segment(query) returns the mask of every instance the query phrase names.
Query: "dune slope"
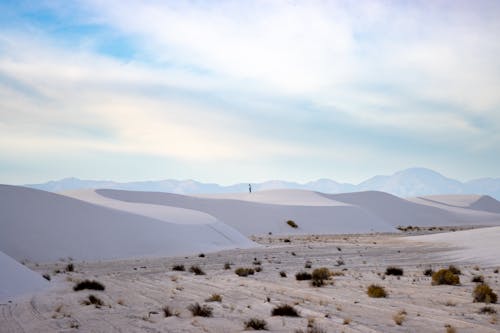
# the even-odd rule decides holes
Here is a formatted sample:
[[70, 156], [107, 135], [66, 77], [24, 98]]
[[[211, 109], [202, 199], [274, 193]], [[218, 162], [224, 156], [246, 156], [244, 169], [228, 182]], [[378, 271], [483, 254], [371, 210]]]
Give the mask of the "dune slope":
[[[96, 190], [97, 193], [105, 197], [125, 202], [172, 206], [202, 211], [233, 227], [246, 235], [263, 234], [318, 234], [360, 233], [377, 232], [388, 232], [396, 230], [392, 226], [363, 208], [326, 199], [309, 191], [282, 190], [276, 195], [273, 190], [266, 194], [257, 194], [255, 199], [241, 200], [242, 196], [238, 193], [233, 200], [231, 196], [226, 196], [225, 199], [188, 196], [156, 192], [144, 192], [113, 190]], [[295, 229], [288, 226], [285, 222], [290, 219], [295, 221], [299, 227]], [[269, 203], [264, 203], [266, 195], [271, 199]], [[254, 198], [252, 193], [249, 197]]]
[[4, 302], [17, 296], [35, 292], [43, 289], [48, 286], [48, 282], [39, 274], [34, 272], [8, 256], [2, 252], [0, 252], [0, 302]]
[[177, 255], [232, 248], [254, 247], [254, 243], [229, 226], [205, 214], [179, 209], [171, 209], [171, 222], [164, 211], [159, 212], [157, 218], [132, 213], [126, 211], [108, 208], [52, 193], [15, 186], [0, 185], [0, 209], [2, 216], [0, 223], [0, 250], [18, 260], [28, 259], [34, 261], [50, 261], [68, 257], [78, 260], [95, 260], [141, 256], [154, 256]]

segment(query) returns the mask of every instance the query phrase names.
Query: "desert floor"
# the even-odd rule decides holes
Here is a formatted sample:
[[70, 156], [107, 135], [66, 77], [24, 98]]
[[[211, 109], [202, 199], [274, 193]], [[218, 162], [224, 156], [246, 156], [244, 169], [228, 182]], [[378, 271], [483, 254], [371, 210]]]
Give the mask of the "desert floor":
[[[267, 321], [269, 332], [294, 332], [299, 329], [305, 332], [309, 323], [315, 327], [317, 332], [448, 332], [500, 332], [500, 322], [495, 314], [479, 314], [485, 303], [472, 303], [472, 291], [475, 286], [471, 281], [472, 275], [483, 275], [486, 282], [498, 293], [500, 289], [498, 267], [485, 267], [473, 262], [457, 261], [451, 254], [453, 249], [438, 244], [432, 245], [409, 242], [399, 235], [374, 235], [296, 236], [288, 238], [291, 242], [284, 242], [285, 237], [262, 237], [253, 239], [262, 245], [258, 248], [207, 253], [203, 257], [198, 256], [124, 260], [88, 263], [74, 262], [75, 272], [63, 272], [68, 260], [52, 264], [26, 263], [29, 267], [42, 274], [48, 273], [52, 276], [50, 289], [32, 296], [17, 299], [11, 303], [0, 305], [0, 332], [239, 332], [245, 330], [244, 323], [251, 318], [259, 318]], [[432, 286], [430, 277], [424, 276], [423, 271], [431, 266], [435, 270], [450, 264], [458, 266], [462, 272], [460, 286]], [[331, 284], [319, 288], [310, 286], [310, 281], [296, 281], [295, 274], [300, 271], [310, 271], [319, 267], [325, 267], [342, 275], [333, 276]], [[85, 290], [76, 292], [72, 288], [77, 281], [85, 279], [97, 280], [106, 286], [104, 291]], [[300, 314], [300, 318], [271, 316], [271, 309], [280, 304], [293, 305]], [[213, 317], [193, 317], [187, 307], [196, 302], [213, 307]], [[388, 298], [369, 298], [366, 292], [368, 286], [373, 283], [383, 286], [388, 293]], [[240, 277], [233, 271], [239, 267], [262, 267], [261, 271], [247, 277]], [[404, 276], [385, 276], [384, 272], [389, 265], [404, 268]], [[92, 293], [105, 303], [100, 307], [82, 304]], [[196, 275], [188, 271], [192, 265], [198, 265], [207, 275]], [[213, 294], [220, 294], [222, 302], [205, 302]], [[187, 271], [172, 271], [172, 265], [183, 264]], [[165, 318], [163, 310], [166, 305], [174, 315]], [[401, 325], [396, 325], [395, 318], [402, 310], [407, 314], [400, 315]], [[488, 305], [494, 310], [500, 311], [499, 304]], [[303, 268], [307, 261], [311, 262], [312, 269]], [[280, 277], [279, 271], [285, 271], [288, 277]], [[231, 269], [224, 268], [226, 262], [231, 263]]]

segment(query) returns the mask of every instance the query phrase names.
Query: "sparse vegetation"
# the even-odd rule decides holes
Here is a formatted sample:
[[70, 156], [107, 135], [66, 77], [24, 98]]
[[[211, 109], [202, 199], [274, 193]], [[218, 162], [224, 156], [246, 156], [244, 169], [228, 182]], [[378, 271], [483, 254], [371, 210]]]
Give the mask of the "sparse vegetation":
[[280, 277], [285, 278], [287, 277], [287, 275], [285, 271], [281, 271], [279, 272], [280, 276]]
[[90, 280], [83, 280], [85, 281], [78, 282], [73, 288], [74, 291], [78, 291], [86, 289], [93, 290], [101, 291], [105, 290], [105, 286], [99, 282], [98, 281]]
[[387, 275], [402, 276], [404, 271], [403, 270], [402, 268], [396, 267], [391, 266], [391, 267], [386, 268], [386, 270], [385, 274]]
[[473, 279], [472, 277], [471, 282], [478, 283], [484, 283], [484, 277], [481, 275], [475, 275], [477, 276], [473, 276]]
[[293, 228], [298, 228], [298, 226], [293, 220], [289, 220], [285, 222], [287, 223], [286, 224]]
[[212, 295], [204, 301], [208, 302], [222, 302], [222, 296], [219, 294], [212, 294]]
[[196, 275], [205, 275], [205, 273], [199, 266], [195, 265], [191, 266], [189, 270], [190, 272], [195, 274]]
[[302, 271], [295, 274], [296, 280], [300, 281], [305, 280], [311, 280], [312, 278], [312, 274], [309, 273], [304, 271]]
[[486, 306], [482, 307], [479, 311], [480, 314], [496, 314], [497, 312], [493, 307], [489, 306]]
[[208, 317], [212, 317], [213, 312], [213, 308], [207, 305], [202, 305], [201, 307], [199, 303], [195, 303], [188, 306], [188, 310], [192, 313], [193, 316]]
[[387, 297], [387, 294], [384, 288], [383, 287], [378, 285], [373, 284], [368, 287], [367, 292], [368, 296], [374, 298], [383, 298]]
[[82, 304], [87, 305], [95, 305], [96, 308], [99, 308], [104, 305], [104, 303], [101, 299], [96, 296], [91, 294], [87, 297], [89, 298], [83, 301], [82, 300]]
[[249, 275], [253, 275], [255, 272], [253, 268], [248, 268], [240, 267], [235, 270], [235, 274], [236, 274], [241, 277], [247, 277]]
[[305, 262], [304, 268], [309, 269], [312, 267], [312, 262], [308, 260], [308, 261]]
[[267, 330], [267, 322], [264, 320], [256, 318], [252, 318], [247, 321], [245, 321], [244, 326], [245, 324], [245, 329], [262, 330]]
[[429, 269], [424, 270], [423, 274], [425, 275], [423, 276], [432, 276], [434, 272], [432, 268], [427, 268]]
[[492, 303], [496, 303], [497, 301], [497, 294], [486, 284], [479, 284], [481, 285], [477, 285], [473, 292], [473, 298], [474, 302]]
[[42, 277], [46, 279], [47, 281], [51, 281], [51, 277], [50, 274], [46, 273], [47, 274], [43, 274]]
[[233, 265], [229, 262], [225, 262], [224, 267], [225, 270], [227, 270], [231, 269], [231, 265]]
[[457, 267], [453, 265], [450, 265], [448, 268], [448, 270], [452, 272], [453, 274], [457, 275], [461, 275], [461, 270]]
[[262, 271], [262, 267], [261, 266], [257, 266], [256, 268], [255, 266], [255, 272], [261, 272]]
[[295, 308], [291, 306], [286, 304], [282, 304], [272, 309], [271, 314], [273, 316], [284, 316], [295, 317], [299, 317], [299, 314]]
[[175, 264], [172, 268], [173, 271], [185, 271], [185, 269], [184, 265], [180, 264], [176, 265]]
[[67, 272], [74, 272], [74, 267], [73, 263], [70, 263], [66, 265], [65, 270]]
[[432, 274], [432, 285], [456, 285], [460, 284], [460, 279], [458, 275], [454, 274], [452, 270], [448, 269], [440, 269], [440, 270]]
[[198, 257], [203, 258], [205, 257], [205, 254], [204, 253], [200, 253], [198, 256]]
[[320, 287], [324, 285], [326, 280], [330, 280], [331, 273], [329, 269], [325, 267], [321, 267], [323, 268], [318, 268], [313, 271], [311, 285], [315, 287]]
[[165, 317], [171, 317], [173, 314], [169, 306], [164, 306], [162, 309], [164, 316]]
[[402, 311], [397, 312], [393, 317], [394, 322], [398, 325], [400, 326], [405, 321], [407, 313], [405, 310], [400, 310]]

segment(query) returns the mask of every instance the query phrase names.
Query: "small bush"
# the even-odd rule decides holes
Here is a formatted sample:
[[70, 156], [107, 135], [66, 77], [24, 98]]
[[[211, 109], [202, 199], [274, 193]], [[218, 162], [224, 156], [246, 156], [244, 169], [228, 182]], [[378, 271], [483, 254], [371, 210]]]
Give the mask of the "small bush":
[[105, 290], [105, 286], [99, 282], [95, 281], [87, 280], [83, 280], [85, 281], [78, 282], [73, 288], [74, 291], [78, 291], [86, 289], [92, 290], [96, 290], [101, 291]]
[[326, 333], [328, 332], [324, 329], [315, 325], [308, 327], [305, 331], [301, 329], [299, 329], [295, 330], [295, 333]]
[[451, 270], [447, 269], [442, 269], [432, 274], [432, 285], [456, 285], [460, 284], [460, 279], [458, 275], [454, 274]]
[[312, 267], [312, 262], [308, 260], [308, 261], [305, 262], [304, 268], [309, 269]]
[[195, 274], [196, 275], [205, 275], [205, 273], [199, 266], [195, 265], [193, 266], [191, 266], [189, 270], [190, 272]]
[[222, 296], [219, 294], [212, 294], [212, 295], [204, 301], [208, 302], [222, 302]]
[[51, 281], [51, 276], [47, 273], [45, 274], [44, 274], [41, 276], [47, 280], [47, 281]]
[[244, 323], [245, 327], [245, 329], [262, 330], [267, 330], [267, 322], [264, 320], [256, 318], [252, 318], [250, 319]]
[[474, 302], [492, 303], [496, 303], [497, 301], [497, 294], [493, 292], [493, 290], [486, 284], [479, 284], [481, 285], [477, 285], [473, 292], [473, 296]]
[[262, 271], [262, 267], [261, 266], [257, 266], [255, 269], [255, 272], [261, 272]]
[[461, 275], [461, 270], [457, 267], [453, 265], [451, 265], [448, 267], [448, 271], [449, 269], [453, 274], [457, 275]]
[[65, 271], [68, 272], [74, 272], [74, 267], [73, 263], [69, 263], [65, 268]]
[[445, 325], [446, 331], [446, 333], [456, 333], [456, 329], [452, 326], [448, 324]]
[[236, 274], [241, 277], [247, 277], [249, 275], [253, 275], [255, 272], [253, 268], [248, 268], [240, 267], [235, 270], [235, 274]]
[[280, 276], [280, 277], [285, 278], [287, 277], [287, 275], [285, 271], [281, 271], [279, 272]]
[[174, 265], [172, 268], [173, 271], [185, 271], [185, 269], [184, 265], [180, 264], [181, 265]]
[[386, 270], [385, 274], [387, 275], [402, 276], [403, 274], [403, 269], [402, 269], [398, 267], [387, 267]]
[[99, 308], [104, 305], [104, 303], [101, 299], [96, 296], [91, 294], [91, 295], [88, 296], [88, 299], [83, 301], [82, 304], [87, 305], [91, 305], [91, 304], [95, 305], [96, 308]]
[[329, 269], [324, 267], [320, 268], [318, 268], [313, 271], [312, 276], [312, 280], [311, 284], [316, 287], [320, 287], [324, 285], [325, 281], [330, 279], [331, 273]]
[[407, 313], [405, 310], [401, 310], [403, 311], [400, 311], [393, 316], [393, 319], [396, 324], [400, 326], [405, 321]]
[[295, 274], [296, 280], [302, 281], [303, 280], [310, 280], [312, 279], [312, 275], [310, 273], [303, 271], [302, 271]]
[[169, 306], [164, 306], [162, 310], [164, 315], [164, 317], [171, 317], [173, 314]]
[[205, 257], [205, 254], [203, 253], [201, 253], [197, 256], [203, 258]]
[[482, 307], [479, 311], [479, 313], [484, 314], [496, 314], [497, 312], [493, 307], [489, 306], [486, 306]]
[[423, 274], [425, 275], [423, 276], [432, 276], [434, 272], [432, 268], [427, 268], [429, 269], [424, 270]]
[[367, 292], [368, 296], [374, 298], [383, 298], [387, 297], [387, 294], [384, 288], [378, 285], [373, 284], [368, 287]]
[[484, 283], [484, 277], [480, 275], [476, 275], [478, 276], [473, 276], [473, 279], [472, 277], [471, 282], [478, 283]]
[[231, 269], [231, 263], [230, 262], [226, 262], [224, 265], [224, 269], [227, 270]]
[[273, 316], [284, 316], [295, 317], [299, 317], [299, 315], [296, 309], [293, 307], [289, 305], [285, 304], [277, 306], [276, 307], [272, 309], [271, 314]]
[[195, 303], [188, 306], [188, 310], [192, 313], [193, 316], [208, 317], [212, 317], [212, 313], [213, 311], [212, 307], [211, 307], [207, 305], [200, 306], [200, 304], [199, 303]]
[[289, 220], [285, 222], [288, 223], [286, 224], [293, 228], [298, 228], [298, 226], [293, 220]]

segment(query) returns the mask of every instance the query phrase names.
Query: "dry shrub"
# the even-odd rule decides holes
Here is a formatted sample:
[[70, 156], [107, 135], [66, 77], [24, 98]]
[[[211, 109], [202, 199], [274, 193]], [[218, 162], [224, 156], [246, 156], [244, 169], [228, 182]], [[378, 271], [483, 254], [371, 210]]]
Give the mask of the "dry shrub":
[[497, 312], [493, 307], [489, 306], [486, 306], [482, 307], [479, 311], [479, 313], [484, 314], [496, 314]]
[[295, 308], [291, 306], [286, 304], [282, 304], [272, 309], [271, 314], [273, 316], [284, 316], [295, 317], [299, 317], [299, 314]]
[[178, 265], [174, 265], [172, 268], [173, 271], [185, 271], [185, 269], [184, 265], [180, 264]]
[[286, 224], [293, 228], [298, 228], [298, 226], [293, 220], [289, 220], [285, 222], [287, 223]]
[[85, 281], [78, 282], [73, 288], [74, 291], [78, 291], [86, 289], [93, 290], [101, 291], [105, 290], [105, 286], [99, 282], [98, 281], [88, 280], [83, 280]]
[[256, 318], [252, 318], [250, 319], [244, 323], [245, 327], [245, 329], [262, 330], [267, 330], [267, 322], [264, 320]]
[[95, 305], [96, 308], [99, 308], [104, 305], [104, 303], [101, 299], [96, 296], [91, 294], [87, 297], [89, 298], [83, 301], [82, 300], [82, 304], [87, 305]]
[[173, 314], [169, 306], [164, 306], [162, 309], [164, 316], [165, 317], [169, 317], [173, 315]]
[[322, 267], [314, 270], [312, 274], [312, 279], [311, 284], [316, 287], [320, 287], [324, 285], [325, 281], [330, 279], [331, 273], [329, 269], [324, 267]]
[[378, 285], [373, 284], [368, 287], [367, 292], [368, 296], [374, 298], [383, 298], [387, 297], [387, 294], [384, 288], [383, 287]]
[[493, 290], [486, 284], [479, 284], [481, 285], [477, 285], [473, 292], [473, 296], [474, 302], [492, 303], [496, 303], [497, 301], [497, 294], [493, 292]]
[[253, 275], [255, 272], [253, 268], [246, 268], [240, 267], [235, 270], [235, 274], [236, 274], [241, 277], [247, 277], [249, 275]]
[[280, 277], [285, 278], [287, 277], [287, 275], [285, 271], [280, 271]]
[[484, 277], [481, 275], [475, 275], [477, 276], [473, 276], [473, 279], [472, 277], [471, 282], [478, 283], [484, 283]]
[[201, 307], [199, 303], [195, 303], [188, 306], [188, 310], [192, 313], [193, 316], [208, 317], [212, 317], [213, 308], [207, 305], [202, 305]]
[[222, 302], [222, 296], [219, 294], [212, 294], [212, 295], [204, 301], [208, 302]]
[[304, 271], [302, 271], [295, 274], [296, 280], [302, 281], [303, 280], [311, 280], [312, 278], [312, 274], [309, 273]]
[[398, 325], [400, 326], [405, 321], [407, 313], [405, 310], [400, 310], [402, 311], [397, 312], [393, 317], [394, 322]]
[[460, 280], [459, 276], [455, 274], [452, 270], [448, 269], [442, 269], [432, 274], [432, 285], [456, 285], [460, 284]]
[[190, 272], [195, 274], [196, 275], [205, 275], [205, 273], [199, 266], [195, 265], [191, 266], [189, 270]]
[[402, 276], [404, 272], [402, 268], [396, 267], [391, 267], [393, 266], [386, 268], [386, 270], [385, 274], [387, 275]]

